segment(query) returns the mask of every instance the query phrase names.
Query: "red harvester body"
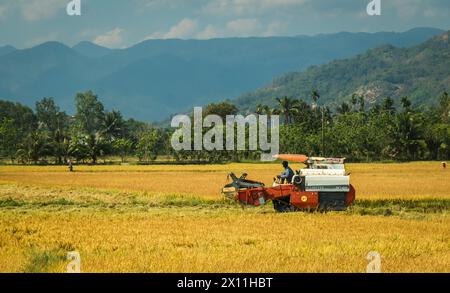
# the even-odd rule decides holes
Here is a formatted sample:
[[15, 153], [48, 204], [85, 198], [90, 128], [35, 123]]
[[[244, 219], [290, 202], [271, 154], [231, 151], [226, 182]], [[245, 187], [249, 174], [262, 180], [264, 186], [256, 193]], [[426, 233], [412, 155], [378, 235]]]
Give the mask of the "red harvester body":
[[307, 158], [306, 156], [294, 155], [279, 155], [278, 158], [291, 160], [297, 162], [301, 160], [306, 163], [308, 167], [299, 171], [288, 184], [281, 184], [275, 181], [273, 187], [266, 187], [263, 183], [246, 179], [247, 174], [243, 174], [239, 179], [233, 173], [229, 174], [233, 182], [224, 187], [223, 192], [228, 198], [232, 198], [244, 205], [260, 206], [272, 201], [276, 211], [281, 212], [286, 212], [306, 210], [340, 211], [344, 210], [354, 202], [356, 194], [354, 187], [349, 182], [349, 175], [345, 173], [343, 163], [345, 159]]

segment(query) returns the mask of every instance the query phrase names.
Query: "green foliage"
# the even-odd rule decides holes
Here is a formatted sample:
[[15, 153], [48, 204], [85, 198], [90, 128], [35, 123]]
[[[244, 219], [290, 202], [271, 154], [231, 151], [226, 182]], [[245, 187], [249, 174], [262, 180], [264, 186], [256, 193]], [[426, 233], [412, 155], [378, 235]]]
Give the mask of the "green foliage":
[[234, 115], [238, 113], [238, 109], [235, 105], [228, 102], [223, 102], [221, 103], [213, 103], [206, 106], [203, 112], [203, 114], [205, 117], [209, 115], [217, 115], [221, 117], [221, 118], [225, 120], [227, 115]]
[[281, 114], [284, 118], [284, 124], [288, 124], [292, 123], [293, 119], [292, 115], [296, 112], [298, 112], [298, 108], [297, 101], [293, 99], [286, 97], [282, 97], [284, 98], [276, 98], [276, 100], [278, 104], [278, 111], [275, 111], [276, 114]]
[[13, 162], [16, 158], [16, 154], [22, 142], [29, 134], [37, 129], [37, 117], [30, 108], [18, 103], [14, 103], [7, 101], [0, 101], [0, 135], [1, 139], [0, 144], [0, 156], [9, 159]]
[[102, 132], [108, 140], [112, 141], [112, 140], [116, 139], [121, 138], [124, 136], [124, 132], [125, 122], [123, 119], [122, 114], [118, 111], [111, 111], [113, 112], [109, 112], [105, 113], [104, 118], [102, 122]]
[[[404, 110], [397, 113], [393, 99], [386, 97], [381, 104], [376, 104], [366, 112], [362, 99], [355, 95], [351, 102], [352, 107], [344, 103], [333, 117], [327, 113], [324, 122], [324, 129], [323, 142], [326, 156], [335, 156], [344, 157], [354, 161], [362, 161], [395, 160], [399, 161], [449, 159], [450, 124], [445, 122], [447, 118], [444, 114], [449, 107], [450, 102], [444, 93], [440, 107], [426, 110], [412, 107], [408, 97], [403, 97], [401, 103]], [[314, 155], [321, 153], [322, 144], [321, 125], [316, 124], [320, 119], [319, 114], [312, 107], [302, 101], [298, 101], [294, 104], [301, 104], [301, 112], [295, 111], [293, 118], [294, 124], [282, 126], [280, 133], [281, 153], [299, 153]], [[357, 104], [361, 105], [356, 109]]]
[[82, 130], [87, 134], [92, 135], [101, 130], [101, 126], [103, 121], [105, 117], [103, 104], [99, 101], [97, 96], [89, 90], [88, 92], [84, 93], [78, 93], [75, 98], [76, 106], [76, 122], [80, 125]]
[[60, 164], [63, 162], [63, 158], [65, 151], [65, 145], [64, 143], [67, 139], [66, 135], [69, 124], [69, 118], [64, 112], [60, 111], [59, 107], [54, 102], [53, 98], [45, 98], [40, 101], [36, 103], [36, 114], [38, 122], [38, 127], [39, 131], [43, 132], [49, 136], [50, 142], [50, 147], [57, 163]]
[[131, 155], [133, 150], [133, 143], [131, 140], [122, 138], [113, 142], [113, 148], [116, 154], [120, 155], [122, 163], [125, 162], [125, 158], [129, 155]]
[[[119, 155], [124, 161], [126, 156], [135, 153], [134, 147], [138, 142], [140, 133], [149, 127], [146, 123], [133, 120], [124, 120], [119, 111], [105, 112], [103, 105], [94, 93], [89, 92], [77, 94], [75, 100], [77, 111], [75, 117], [70, 117], [60, 110], [52, 98], [44, 98], [36, 103], [36, 113], [29, 108], [20, 104], [0, 100], [0, 157], [11, 159], [24, 164], [35, 163], [48, 163], [49, 158], [53, 157], [56, 164], [64, 164], [73, 159], [78, 163], [97, 163], [98, 159], [107, 155]], [[162, 148], [158, 146], [160, 152]]]
[[161, 136], [160, 132], [156, 129], [150, 129], [145, 131], [140, 134], [136, 148], [136, 153], [138, 157], [140, 162], [148, 163], [154, 161], [157, 157], [161, 150], [163, 143], [161, 140]]
[[43, 132], [37, 130], [32, 132], [31, 132], [24, 138], [17, 151], [16, 155], [19, 161], [23, 163], [29, 163], [31, 162], [35, 164], [39, 162], [41, 158], [51, 153], [51, 148], [49, 142], [48, 136]]
[[29, 259], [24, 268], [22, 269], [26, 273], [46, 273], [53, 267], [58, 265], [63, 266], [66, 259], [67, 252], [60, 248], [51, 250], [39, 250], [33, 247], [30, 252]]
[[[348, 103], [344, 101], [334, 113], [321, 103], [322, 96], [316, 90], [311, 93], [311, 103], [285, 96], [276, 100], [278, 107], [261, 104], [257, 106], [254, 112], [267, 115], [281, 115], [285, 123], [280, 126], [280, 152], [314, 155], [345, 157], [352, 161], [375, 161], [392, 160], [397, 161], [420, 160], [447, 160], [450, 156], [450, 100], [447, 93], [442, 94], [439, 105], [432, 108], [417, 107], [412, 104], [410, 98], [406, 96], [400, 100], [401, 107], [396, 107], [395, 101], [389, 97], [384, 98], [381, 102], [370, 105], [365, 104], [366, 99], [362, 96], [354, 94]], [[54, 102], [52, 98], [44, 98], [36, 104], [36, 114], [30, 109], [19, 104], [0, 101], [10, 112], [0, 111], [0, 156], [26, 164], [48, 163], [50, 158], [54, 158], [54, 163], [59, 164], [67, 163], [69, 159], [78, 163], [97, 163], [99, 159], [112, 155], [119, 155], [123, 163], [128, 156], [137, 156], [141, 163], [152, 163], [161, 155], [170, 155], [175, 161], [184, 163], [201, 162], [216, 163], [230, 161], [259, 160], [261, 150], [249, 151], [249, 126], [246, 127], [246, 150], [234, 151], [222, 150], [174, 151], [170, 145], [171, 134], [175, 130], [158, 128], [132, 119], [126, 121], [119, 111], [105, 112], [103, 105], [92, 92], [77, 95], [76, 100], [78, 112], [74, 118], [67, 116]], [[204, 115], [216, 114], [223, 118], [237, 113], [236, 107], [227, 102], [209, 105], [205, 108]], [[222, 139], [226, 143], [226, 128]], [[211, 129], [203, 129], [205, 135]]]
[[2, 121], [0, 121], [0, 157], [8, 158], [12, 160], [14, 159], [19, 139], [18, 135], [19, 131], [16, 125], [14, 120], [10, 118], [4, 117]]

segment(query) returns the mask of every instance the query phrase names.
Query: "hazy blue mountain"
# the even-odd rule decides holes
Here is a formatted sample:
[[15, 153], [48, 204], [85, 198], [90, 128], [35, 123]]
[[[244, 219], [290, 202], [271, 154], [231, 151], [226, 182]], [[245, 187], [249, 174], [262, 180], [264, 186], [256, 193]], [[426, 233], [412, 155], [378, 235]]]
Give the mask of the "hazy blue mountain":
[[96, 58], [103, 57], [111, 53], [114, 50], [104, 47], [100, 46], [91, 42], [85, 41], [83, 41], [72, 47], [74, 50], [84, 56]]
[[391, 45], [386, 45], [370, 50], [365, 53], [349, 59], [337, 60], [325, 65], [311, 67], [305, 71], [286, 74], [274, 80], [272, 84], [241, 96], [234, 101], [242, 111], [254, 110], [257, 104], [266, 104], [272, 106], [276, 104], [274, 97], [280, 97], [287, 96], [297, 98], [310, 102], [312, 90], [318, 90], [321, 95], [320, 103], [338, 107], [344, 101], [348, 102], [353, 94], [364, 96], [367, 105], [373, 104], [388, 96], [397, 101], [397, 107], [401, 98], [408, 95], [415, 105], [426, 104], [435, 104], [444, 91], [450, 91], [450, 31], [433, 38], [419, 45], [409, 48], [397, 48]]
[[73, 99], [74, 95], [77, 91], [82, 90], [81, 85], [86, 84], [89, 74], [87, 71], [89, 67], [89, 62], [88, 58], [81, 55], [70, 48], [58, 42], [48, 42], [32, 48], [23, 50], [18, 50], [7, 55], [0, 59], [0, 96], [4, 99], [10, 99], [30, 105], [34, 105], [35, 101], [46, 96], [53, 96], [62, 107], [66, 109], [73, 109]]
[[18, 50], [15, 47], [8, 45], [4, 46], [0, 46], [0, 56], [8, 54], [15, 51], [16, 50]]
[[149, 121], [156, 121], [167, 118], [170, 114], [188, 110], [194, 106], [234, 97], [267, 84], [275, 77], [287, 72], [303, 70], [310, 66], [324, 64], [333, 60], [351, 57], [383, 44], [405, 47], [414, 46], [444, 31], [425, 28], [401, 33], [386, 32], [373, 34], [365, 33], [342, 33], [312, 36], [253, 38], [234, 38], [203, 40], [149, 40], [126, 49], [109, 50], [87, 42], [81, 43], [73, 48], [58, 43], [50, 42], [25, 50], [18, 50], [0, 57], [0, 98], [19, 101], [29, 105], [45, 96], [52, 96], [66, 110], [70, 113], [74, 111], [73, 98], [77, 92], [91, 89], [99, 95], [109, 109], [114, 108], [120, 109], [126, 116]]

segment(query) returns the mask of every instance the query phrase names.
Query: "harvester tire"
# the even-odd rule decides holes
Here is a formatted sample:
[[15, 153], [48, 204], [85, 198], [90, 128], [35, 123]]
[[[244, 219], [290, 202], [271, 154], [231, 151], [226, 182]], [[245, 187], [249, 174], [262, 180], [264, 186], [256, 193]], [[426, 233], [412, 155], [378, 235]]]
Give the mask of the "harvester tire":
[[346, 210], [346, 202], [341, 200], [329, 200], [331, 201], [326, 200], [324, 201], [323, 201], [319, 204], [318, 209], [320, 212], [337, 211], [342, 211]]
[[279, 199], [273, 200], [273, 204], [275, 211], [279, 212], [280, 213], [285, 213], [298, 211], [298, 208], [290, 204], [290, 196], [286, 197], [280, 198]]

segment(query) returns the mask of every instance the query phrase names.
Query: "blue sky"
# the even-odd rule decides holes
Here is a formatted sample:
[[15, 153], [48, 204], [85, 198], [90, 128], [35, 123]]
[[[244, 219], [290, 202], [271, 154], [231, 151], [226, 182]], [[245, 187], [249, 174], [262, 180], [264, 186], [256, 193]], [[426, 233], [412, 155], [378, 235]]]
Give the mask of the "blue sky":
[[104, 46], [116, 48], [123, 48], [147, 39], [169, 38], [196, 39], [205, 39], [221, 37], [276, 36], [311, 35], [321, 33], [330, 33], [342, 31], [361, 31], [365, 32], [388, 31], [403, 31], [416, 27], [433, 27], [450, 30], [450, 0], [381, 0], [382, 8], [382, 16], [369, 16], [366, 12], [366, 5], [372, 0], [81, 0], [82, 8], [82, 16], [67, 16], [66, 6], [71, 0], [0, 0], [0, 45], [10, 44], [19, 48], [31, 47], [46, 41], [58, 41], [72, 45], [84, 40], [91, 41]]

